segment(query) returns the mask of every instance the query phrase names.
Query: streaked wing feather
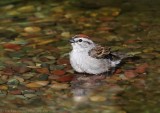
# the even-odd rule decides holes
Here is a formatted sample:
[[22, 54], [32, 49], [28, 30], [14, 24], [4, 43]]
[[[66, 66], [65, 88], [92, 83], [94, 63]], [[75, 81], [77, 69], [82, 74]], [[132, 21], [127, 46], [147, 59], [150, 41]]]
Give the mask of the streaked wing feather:
[[119, 60], [126, 59], [124, 58], [130, 57], [126, 54], [121, 52], [115, 51], [111, 51], [111, 48], [109, 47], [103, 47], [99, 45], [97, 45], [97, 46], [90, 50], [89, 52], [89, 56], [94, 57], [92, 58], [100, 59], [104, 58], [109, 59], [114, 61]]
[[95, 47], [89, 51], [89, 54], [91, 57], [99, 59], [104, 58], [108, 55], [110, 54], [110, 49], [112, 48], [108, 47], [103, 47], [99, 45]]

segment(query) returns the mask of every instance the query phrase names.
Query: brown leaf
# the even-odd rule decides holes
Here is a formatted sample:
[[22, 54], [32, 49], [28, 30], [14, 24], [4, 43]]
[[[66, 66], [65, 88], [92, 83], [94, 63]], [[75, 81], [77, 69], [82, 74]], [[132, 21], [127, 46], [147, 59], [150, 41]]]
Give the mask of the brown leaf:
[[33, 82], [26, 84], [26, 87], [31, 88], [39, 88], [45, 86], [49, 84], [49, 81], [36, 81], [34, 82]]
[[10, 91], [9, 93], [15, 95], [20, 95], [21, 94], [21, 90], [12, 90], [14, 91]]
[[57, 60], [57, 64], [61, 65], [64, 64], [70, 64], [69, 60], [64, 58], [63, 59], [59, 59]]
[[100, 27], [96, 29], [99, 31], [112, 31], [114, 29], [110, 27]]
[[16, 67], [12, 67], [14, 71], [20, 73], [24, 73], [30, 71], [31, 69], [27, 67], [23, 66], [18, 66]]
[[5, 70], [4, 68], [2, 74], [11, 76], [11, 74], [12, 76], [14, 72], [10, 67], [6, 67]]
[[112, 17], [101, 17], [98, 19], [104, 22], [112, 21], [114, 18]]
[[49, 72], [50, 71], [46, 68], [37, 68], [36, 71], [43, 74], [48, 74]]

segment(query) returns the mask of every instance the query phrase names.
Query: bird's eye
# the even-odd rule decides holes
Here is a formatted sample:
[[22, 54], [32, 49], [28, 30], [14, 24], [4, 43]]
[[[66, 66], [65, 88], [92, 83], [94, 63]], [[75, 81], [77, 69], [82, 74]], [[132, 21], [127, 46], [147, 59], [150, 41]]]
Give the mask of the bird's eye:
[[82, 42], [82, 39], [77, 40], [80, 42]]

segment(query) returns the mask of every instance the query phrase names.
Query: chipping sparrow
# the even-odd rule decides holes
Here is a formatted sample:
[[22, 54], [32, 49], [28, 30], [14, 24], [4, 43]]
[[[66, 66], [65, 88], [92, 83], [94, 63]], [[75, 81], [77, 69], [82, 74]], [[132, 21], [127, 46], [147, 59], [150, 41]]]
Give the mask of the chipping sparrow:
[[83, 34], [78, 34], [80, 35], [76, 35], [70, 39], [70, 43], [71, 43], [73, 49], [72, 50], [70, 53], [70, 61], [71, 65], [76, 72], [82, 73], [95, 74], [99, 74], [110, 71], [118, 65], [125, 56], [126, 55], [121, 54], [117, 52], [111, 52], [110, 48], [103, 47], [94, 43], [93, 41], [89, 39], [89, 37]]

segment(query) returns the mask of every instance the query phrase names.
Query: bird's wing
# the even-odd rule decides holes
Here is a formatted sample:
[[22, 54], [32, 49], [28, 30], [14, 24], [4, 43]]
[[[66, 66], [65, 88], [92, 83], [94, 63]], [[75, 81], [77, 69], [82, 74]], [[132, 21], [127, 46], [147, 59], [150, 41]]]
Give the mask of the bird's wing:
[[92, 56], [91, 57], [99, 59], [104, 58], [108, 55], [110, 54], [110, 49], [112, 48], [108, 47], [103, 47], [99, 45], [97, 45], [97, 46], [91, 49], [88, 54], [90, 55], [88, 56]]
[[118, 60], [121, 60], [125, 58], [129, 57], [129, 56], [121, 52], [115, 51], [111, 51], [111, 48], [109, 47], [103, 47], [99, 45], [97, 45], [97, 46], [91, 49], [88, 54], [90, 54], [88, 55], [94, 58], [99, 59], [105, 58], [108, 59], [115, 61]]

